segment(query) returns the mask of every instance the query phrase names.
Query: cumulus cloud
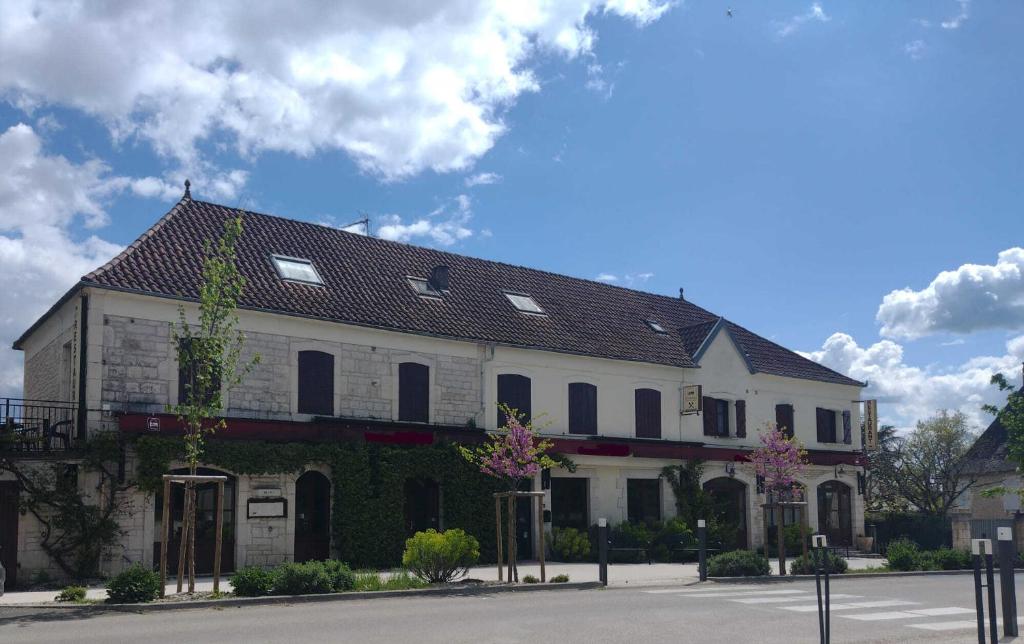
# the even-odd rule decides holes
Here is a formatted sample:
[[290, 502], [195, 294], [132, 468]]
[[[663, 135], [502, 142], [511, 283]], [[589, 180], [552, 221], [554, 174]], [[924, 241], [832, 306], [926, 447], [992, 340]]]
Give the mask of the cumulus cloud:
[[927, 287], [921, 290], [906, 288], [895, 290], [885, 296], [875, 317], [882, 325], [882, 336], [911, 339], [939, 332], [969, 333], [973, 331], [998, 328], [1017, 329], [1024, 327], [1024, 248], [1015, 247], [999, 252], [995, 264], [965, 264], [954, 270], [941, 272]]
[[502, 176], [492, 172], [483, 172], [467, 177], [464, 182], [467, 187], [473, 187], [481, 185], [489, 185], [497, 183], [502, 180]]
[[246, 156], [269, 150], [307, 156], [322, 150], [343, 150], [364, 170], [386, 179], [399, 179], [429, 169], [440, 172], [465, 169], [491, 148], [506, 129], [503, 113], [520, 95], [540, 89], [531, 65], [547, 52], [571, 59], [591, 53], [596, 37], [587, 19], [597, 14], [615, 15], [642, 26], [658, 19], [672, 4], [661, 0], [580, 0], [471, 3], [457, 0], [412, 3], [396, 0], [361, 0], [321, 4], [313, 10], [280, 11], [280, 5], [229, 0], [212, 4], [197, 0], [103, 4], [12, 1], [0, 4], [0, 93], [24, 109], [52, 103], [70, 106], [102, 119], [116, 140], [138, 137], [189, 171], [204, 164], [198, 147], [204, 142], [230, 145]]
[[882, 421], [908, 429], [918, 420], [929, 416], [939, 409], [962, 410], [977, 428], [984, 428], [992, 419], [981, 410], [983, 404], [1000, 404], [1006, 400], [989, 382], [994, 373], [1004, 373], [1012, 383], [1021, 379], [1021, 363], [1024, 359], [1024, 334], [1007, 341], [1005, 354], [996, 356], [978, 356], [952, 367], [920, 367], [906, 364], [901, 344], [885, 339], [863, 348], [849, 334], [835, 333], [826, 340], [820, 350], [800, 353], [806, 357], [869, 384], [864, 396], [879, 399], [879, 412]]
[[466, 195], [458, 195], [455, 199], [424, 216], [406, 224], [399, 215], [388, 215], [382, 218], [383, 224], [375, 232], [380, 238], [403, 242], [413, 242], [422, 241], [442, 246], [450, 246], [473, 235], [473, 231], [467, 226], [472, 218], [471, 198]]
[[904, 52], [913, 60], [919, 60], [923, 58], [927, 51], [927, 44], [922, 40], [918, 39], [907, 43], [904, 46]]
[[958, 0], [959, 7], [959, 11], [957, 15], [940, 23], [942, 28], [952, 30], [958, 29], [969, 17], [970, 0]]
[[832, 18], [826, 14], [820, 3], [814, 2], [807, 12], [793, 16], [787, 20], [776, 24], [777, 28], [776, 35], [780, 38], [784, 38], [791, 35], [797, 31], [805, 24], [809, 22], [829, 22]]
[[642, 285], [650, 279], [655, 274], [651, 272], [627, 273], [621, 277], [613, 273], [602, 272], [597, 275], [594, 279], [600, 282], [615, 284], [621, 284], [630, 287]]
[[111, 175], [108, 166], [97, 160], [75, 163], [61, 156], [45, 154], [41, 139], [31, 126], [19, 123], [0, 134], [0, 267], [0, 289], [4, 294], [4, 306], [0, 318], [0, 395], [20, 393], [22, 355], [8, 348], [11, 343], [68, 288], [82, 276], [120, 251], [120, 247], [94, 235], [74, 236], [67, 231], [76, 223], [95, 229], [108, 223], [104, 204], [113, 196], [125, 190], [150, 189], [151, 183]]

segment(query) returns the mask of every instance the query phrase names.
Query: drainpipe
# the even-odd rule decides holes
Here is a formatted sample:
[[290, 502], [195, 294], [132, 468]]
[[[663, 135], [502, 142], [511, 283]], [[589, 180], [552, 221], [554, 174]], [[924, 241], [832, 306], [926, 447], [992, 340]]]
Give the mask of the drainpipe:
[[479, 345], [483, 353], [483, 357], [481, 361], [480, 376], [480, 429], [485, 429], [487, 420], [486, 398], [485, 394], [487, 381], [486, 376], [486, 364], [493, 361], [495, 353], [495, 345], [491, 343]]

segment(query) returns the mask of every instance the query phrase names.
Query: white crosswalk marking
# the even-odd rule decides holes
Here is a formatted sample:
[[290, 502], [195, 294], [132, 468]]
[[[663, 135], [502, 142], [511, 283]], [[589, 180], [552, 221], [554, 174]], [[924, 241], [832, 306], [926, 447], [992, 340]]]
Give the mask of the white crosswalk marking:
[[958, 621], [935, 622], [907, 625], [912, 628], [935, 631], [942, 631], [968, 629], [972, 629], [977, 627], [976, 622], [965, 620], [956, 620]]
[[[835, 611], [870, 608], [888, 608], [893, 607], [915, 605], [915, 602], [900, 600], [872, 600], [874, 601], [856, 602], [847, 602], [830, 605], [830, 610]], [[793, 606], [789, 606], [781, 607], [785, 610], [797, 612], [814, 612], [818, 610], [817, 603], [809, 605]]]
[[[802, 595], [791, 595], [782, 597], [753, 597], [747, 598], [731, 599], [729, 600], [736, 603], [751, 604], [780, 603], [799, 601], [803, 601], [810, 598]], [[849, 599], [862, 597], [858, 595], [834, 594], [830, 596], [833, 599]]]
[[802, 594], [806, 595], [808, 591], [800, 590], [772, 590], [770, 591], [753, 591], [702, 593], [693, 593], [685, 595], [687, 597], [731, 597], [756, 596], [777, 595]]
[[858, 614], [845, 614], [839, 616], [849, 619], [853, 619], [863, 621], [879, 621], [884, 620], [907, 619], [915, 618], [920, 616], [910, 612], [902, 611], [883, 612]]
[[940, 616], [962, 614], [974, 614], [976, 609], [972, 609], [960, 607], [943, 607], [941, 608], [935, 608], [915, 609], [908, 611], [919, 615], [930, 616]]

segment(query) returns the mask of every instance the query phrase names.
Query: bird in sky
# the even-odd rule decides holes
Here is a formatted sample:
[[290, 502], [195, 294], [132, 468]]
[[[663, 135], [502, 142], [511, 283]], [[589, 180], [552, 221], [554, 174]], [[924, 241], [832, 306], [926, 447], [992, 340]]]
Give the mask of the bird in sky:
[[731, 8], [727, 8], [727, 9], [726, 13], [727, 17], [732, 18], [733, 16], [733, 12]]

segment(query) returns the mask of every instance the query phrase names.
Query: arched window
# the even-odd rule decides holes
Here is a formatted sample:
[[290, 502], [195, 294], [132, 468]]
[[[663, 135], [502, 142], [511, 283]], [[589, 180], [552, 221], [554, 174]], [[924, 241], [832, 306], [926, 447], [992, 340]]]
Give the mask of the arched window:
[[[719, 477], [703, 483], [703, 488], [710, 496], [716, 516], [720, 517], [723, 526], [722, 530], [724, 545], [729, 548], [747, 549], [747, 485], [732, 477]], [[725, 535], [730, 532], [734, 533], [734, 538], [730, 541]]]
[[852, 545], [852, 498], [850, 486], [838, 481], [833, 480], [820, 484], [817, 489], [818, 513], [818, 528], [819, 532], [826, 535], [830, 545]]

